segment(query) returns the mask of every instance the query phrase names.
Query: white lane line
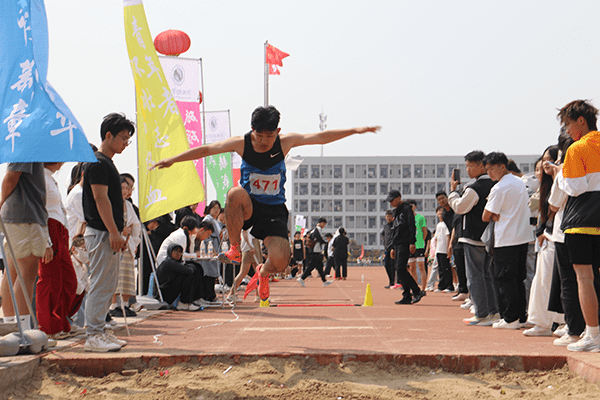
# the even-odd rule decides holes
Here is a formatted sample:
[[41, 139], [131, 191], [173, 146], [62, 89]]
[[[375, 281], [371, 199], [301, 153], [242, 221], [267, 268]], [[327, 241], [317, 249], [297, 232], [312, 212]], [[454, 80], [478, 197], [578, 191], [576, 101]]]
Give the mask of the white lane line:
[[265, 331], [270, 330], [268, 331], [281, 330], [372, 330], [376, 328], [369, 326], [335, 326], [333, 327], [253, 327], [243, 328], [243, 331]]

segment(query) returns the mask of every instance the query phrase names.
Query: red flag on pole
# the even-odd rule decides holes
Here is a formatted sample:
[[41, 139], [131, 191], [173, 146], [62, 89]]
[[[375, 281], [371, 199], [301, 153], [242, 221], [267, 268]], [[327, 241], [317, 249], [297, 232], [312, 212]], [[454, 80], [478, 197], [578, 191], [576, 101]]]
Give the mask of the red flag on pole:
[[358, 256], [358, 260], [362, 260], [364, 256], [364, 245], [361, 245], [361, 253], [359, 257]]
[[266, 53], [266, 58], [265, 62], [269, 65], [269, 75], [278, 75], [280, 74], [278, 66], [283, 66], [282, 60], [290, 55], [276, 48], [270, 44], [267, 44]]

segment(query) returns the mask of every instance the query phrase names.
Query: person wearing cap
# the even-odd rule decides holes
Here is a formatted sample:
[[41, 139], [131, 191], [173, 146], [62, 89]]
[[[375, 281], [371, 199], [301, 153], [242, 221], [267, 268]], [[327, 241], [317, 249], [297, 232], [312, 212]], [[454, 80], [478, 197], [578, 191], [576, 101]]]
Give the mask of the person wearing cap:
[[408, 271], [407, 266], [408, 258], [416, 249], [416, 228], [414, 216], [411, 206], [402, 201], [401, 193], [397, 190], [391, 190], [385, 200], [394, 208], [394, 216], [392, 224], [392, 247], [390, 253], [391, 259], [395, 260], [395, 267], [398, 278], [403, 288], [403, 298], [395, 302], [397, 304], [413, 304], [419, 302], [424, 294]]

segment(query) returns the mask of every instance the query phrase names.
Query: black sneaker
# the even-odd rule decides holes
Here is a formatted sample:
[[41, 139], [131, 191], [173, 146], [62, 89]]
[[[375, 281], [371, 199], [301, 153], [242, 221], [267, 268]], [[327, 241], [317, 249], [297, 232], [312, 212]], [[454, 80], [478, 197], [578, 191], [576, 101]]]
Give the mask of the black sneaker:
[[409, 305], [413, 303], [411, 297], [405, 297], [400, 300], [395, 302], [395, 304], [407, 304]]
[[[109, 310], [109, 315], [113, 317], [123, 318], [123, 309], [120, 307], [118, 307], [113, 310]], [[128, 317], [133, 317], [137, 316], [137, 313], [129, 308], [128, 306], [125, 306], [125, 315]]]
[[420, 291], [418, 294], [414, 295], [412, 300], [412, 304], [418, 303], [422, 298], [423, 296], [424, 298], [425, 293], [424, 291]]
[[109, 313], [108, 312], [105, 319], [105, 323], [106, 321], [107, 323], [112, 321], [112, 316], [111, 318], [110, 310]]

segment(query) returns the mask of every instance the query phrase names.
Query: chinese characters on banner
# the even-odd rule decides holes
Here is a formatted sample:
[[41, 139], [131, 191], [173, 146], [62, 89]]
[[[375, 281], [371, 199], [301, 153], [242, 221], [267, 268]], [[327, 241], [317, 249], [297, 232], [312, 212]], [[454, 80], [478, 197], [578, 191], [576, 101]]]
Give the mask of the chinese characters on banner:
[[34, 162], [97, 161], [81, 127], [69, 109], [47, 80], [48, 60], [48, 32], [46, 15], [43, 0], [2, 1], [2, 12], [0, 16], [0, 58], [2, 65], [0, 69], [0, 139], [0, 163], [9, 162]]
[[[190, 148], [199, 147], [203, 142], [203, 137], [200, 108], [199, 89], [200, 85], [199, 60], [195, 59], [165, 56], [159, 56], [160, 63], [165, 74], [182, 118], [186, 132], [187, 138]], [[203, 185], [205, 185], [204, 170], [204, 159], [202, 158], [193, 161], [198, 175]], [[203, 213], [205, 205], [205, 201], [201, 201], [198, 206], [199, 214]]]
[[[215, 187], [217, 195], [217, 199], [221, 204], [225, 204], [227, 191], [234, 185], [232, 170], [232, 153], [224, 153], [206, 157], [207, 170]], [[220, 111], [218, 112], [205, 112], [206, 130], [206, 143], [212, 143], [224, 140], [231, 136], [229, 118], [229, 111]]]
[[182, 118], [157, 56], [145, 16], [142, 0], [124, 0], [124, 19], [126, 43], [136, 88], [137, 111], [140, 212], [142, 221], [147, 221], [175, 210], [204, 200], [204, 189], [192, 162], [178, 163], [167, 169], [147, 170], [157, 161], [181, 153], [189, 148], [186, 132]]

